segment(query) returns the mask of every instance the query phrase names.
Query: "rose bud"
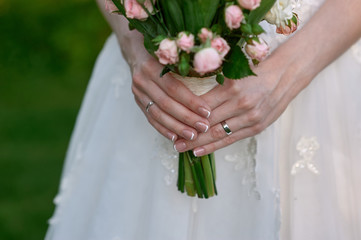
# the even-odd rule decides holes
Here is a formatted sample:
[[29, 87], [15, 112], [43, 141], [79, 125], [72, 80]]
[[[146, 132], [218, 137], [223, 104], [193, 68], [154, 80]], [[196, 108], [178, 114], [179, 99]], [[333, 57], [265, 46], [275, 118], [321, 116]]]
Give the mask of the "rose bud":
[[178, 62], [179, 60], [179, 58], [177, 46], [176, 42], [173, 40], [167, 39], [165, 39], [161, 41], [158, 49], [155, 53], [158, 58], [160, 63], [164, 65], [170, 64], [174, 64]]
[[252, 10], [253, 10], [259, 7], [261, 2], [261, 0], [238, 0], [239, 5], [243, 8], [245, 9]]
[[231, 29], [235, 29], [239, 28], [243, 19], [244, 18], [243, 13], [240, 7], [235, 5], [230, 5], [232, 6], [227, 7], [225, 11], [225, 21], [227, 26]]
[[221, 37], [215, 37], [211, 42], [211, 47], [217, 50], [220, 55], [222, 59], [226, 56], [230, 49], [230, 47], [227, 42], [226, 40]]
[[252, 40], [252, 42], [247, 44], [245, 48], [245, 50], [249, 57], [259, 62], [263, 61], [267, 56], [269, 52], [269, 46], [265, 43], [263, 39], [259, 39], [259, 42], [255, 40]]
[[178, 39], [176, 41], [178, 47], [182, 50], [188, 53], [190, 52], [191, 48], [193, 48], [194, 44], [194, 35], [192, 34], [188, 34], [184, 32], [180, 32], [178, 35]]
[[222, 59], [216, 49], [209, 47], [211, 48], [205, 48], [196, 53], [194, 57], [194, 67], [195, 71], [199, 73], [200, 75], [204, 75], [206, 73], [214, 71], [220, 67], [222, 63]]
[[202, 28], [200, 31], [200, 33], [198, 35], [199, 38], [203, 43], [207, 41], [207, 39], [211, 39], [213, 38], [213, 34], [210, 30], [206, 28]]
[[[144, 20], [148, 18], [148, 14], [147, 13], [143, 8], [137, 1], [138, 0], [124, 0], [124, 7], [126, 11], [126, 17], [132, 19]], [[144, 6], [150, 13], [153, 12], [153, 6], [150, 0], [145, 0], [144, 5]]]
[[280, 25], [280, 26], [276, 28], [276, 32], [280, 34], [286, 35], [287, 36], [296, 31], [298, 27], [299, 23], [298, 15], [294, 13], [292, 19], [287, 21], [287, 24], [283, 25]]
[[118, 10], [118, 9], [112, 1], [113, 0], [105, 0], [105, 9], [108, 13], [112, 13], [120, 10]]

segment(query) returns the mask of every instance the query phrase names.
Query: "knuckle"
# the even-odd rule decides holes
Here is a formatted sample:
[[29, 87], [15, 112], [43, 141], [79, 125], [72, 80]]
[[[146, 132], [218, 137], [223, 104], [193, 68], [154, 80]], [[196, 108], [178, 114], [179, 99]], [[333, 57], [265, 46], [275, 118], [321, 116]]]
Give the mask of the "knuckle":
[[179, 85], [176, 83], [170, 81], [166, 81], [166, 83], [165, 87], [168, 93], [168, 94], [173, 96], [174, 95], [178, 92]]
[[162, 117], [160, 111], [156, 111], [153, 107], [153, 110], [151, 107], [149, 112], [152, 118], [158, 122], [161, 122]]
[[248, 114], [248, 121], [251, 123], [259, 123], [262, 119], [262, 115], [261, 111], [257, 110], [252, 110], [254, 111], [250, 111]]
[[165, 98], [160, 98], [159, 100], [158, 98], [159, 104], [159, 106], [166, 112], [168, 112], [171, 108], [171, 102], [164, 99]]
[[255, 105], [253, 98], [249, 96], [244, 96], [240, 98], [237, 103], [237, 106], [241, 109], [249, 110], [253, 108]]
[[223, 138], [225, 135], [224, 129], [217, 126], [213, 128], [212, 128], [210, 132], [212, 137], [212, 138], [217, 139]]
[[182, 117], [181, 121], [184, 123], [187, 123], [188, 124], [192, 122], [192, 117], [188, 114], [183, 114]]
[[237, 83], [237, 81], [231, 81], [230, 92], [232, 95], [238, 95], [240, 93], [241, 89], [240, 84]]
[[133, 86], [137, 87], [141, 87], [143, 85], [143, 81], [142, 76], [140, 73], [134, 73], [133, 76], [132, 81], [133, 79], [132, 83], [133, 81]]
[[224, 142], [227, 146], [232, 144], [236, 141], [235, 136], [234, 138], [231, 134], [230, 136], [225, 137], [223, 141], [224, 141]]
[[263, 124], [259, 123], [260, 124], [257, 124], [252, 127], [252, 132], [253, 130], [254, 135], [261, 133], [265, 128]]

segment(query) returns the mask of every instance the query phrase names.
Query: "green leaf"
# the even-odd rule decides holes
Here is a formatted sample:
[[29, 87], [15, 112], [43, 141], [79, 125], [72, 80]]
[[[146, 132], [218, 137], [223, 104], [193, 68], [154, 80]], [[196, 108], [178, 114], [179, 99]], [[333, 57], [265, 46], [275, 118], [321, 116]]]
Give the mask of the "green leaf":
[[258, 24], [253, 24], [252, 26], [252, 30], [253, 34], [258, 35], [264, 32], [264, 29]]
[[227, 58], [223, 66], [223, 73], [225, 77], [232, 79], [240, 79], [248, 76], [255, 75], [251, 69], [247, 58], [239, 46], [235, 46], [231, 49], [231, 53], [227, 55]]
[[166, 74], [172, 70], [167, 66], [165, 66], [160, 74], [160, 77], [162, 77]]
[[183, 13], [185, 24], [186, 30], [192, 32], [195, 36], [199, 30], [203, 27], [209, 28], [215, 15], [217, 11], [220, 0], [181, 0], [181, 6]]
[[220, 85], [223, 85], [224, 81], [224, 75], [220, 73], [218, 75], [217, 73], [216, 80]]
[[[141, 21], [137, 19], [131, 19], [127, 18], [128, 21], [130, 25], [143, 34], [144, 36], [152, 39], [159, 35], [167, 35], [167, 33], [164, 29], [159, 27], [160, 24], [151, 19], [151, 17], [148, 17], [148, 19], [144, 21]], [[119, 10], [119, 11], [122, 15], [126, 17], [125, 9], [123, 5], [121, 4], [120, 0], [112, 0], [112, 1]]]
[[157, 45], [159, 45], [161, 41], [167, 38], [168, 37], [164, 35], [160, 35], [158, 36], [152, 40], [153, 43]]
[[162, 8], [161, 10], [163, 14], [165, 23], [166, 23], [167, 27], [173, 36], [174, 36], [179, 32], [180, 32], [186, 29], [185, 28], [182, 9], [181, 8], [177, 0], [160, 0], [160, 1]]
[[180, 59], [180, 61], [178, 67], [179, 73], [183, 76], [187, 76], [190, 70], [189, 57], [186, 53], [182, 53]]
[[253, 34], [252, 27], [250, 24], [242, 24], [241, 26], [241, 30], [244, 34], [245, 33], [249, 35], [252, 35]]
[[249, 15], [248, 19], [248, 23], [252, 25], [254, 24], [258, 24], [261, 20], [262, 21], [267, 12], [272, 8], [276, 1], [277, 0], [262, 0], [262, 1], [259, 7], [252, 11], [251, 12]]

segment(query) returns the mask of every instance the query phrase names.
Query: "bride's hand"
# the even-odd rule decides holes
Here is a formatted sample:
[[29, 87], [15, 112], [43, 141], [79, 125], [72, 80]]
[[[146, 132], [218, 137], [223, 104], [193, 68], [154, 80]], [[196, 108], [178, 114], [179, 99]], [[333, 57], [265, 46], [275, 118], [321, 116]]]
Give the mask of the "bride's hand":
[[[262, 131], [279, 117], [293, 98], [304, 88], [305, 88], [316, 75], [345, 51], [361, 36], [361, 25], [356, 26], [352, 23], [361, 21], [360, 11], [361, 7], [361, 2], [357, 0], [346, 1], [336, 0], [334, 1], [326, 1], [305, 27], [299, 31], [278, 49], [265, 61], [260, 64], [255, 70], [257, 77], [251, 77], [236, 81], [232, 80], [226, 80], [224, 86], [219, 86], [203, 97], [212, 108], [212, 114], [209, 120], [212, 126], [208, 132], [199, 136], [196, 141], [177, 140], [174, 147], [181, 152], [192, 149], [199, 156], [207, 154], [245, 138], [256, 135]], [[226, 122], [233, 133], [228, 136], [221, 124], [222, 120]], [[331, 27], [336, 34], [329, 36]], [[338, 21], [329, 21], [336, 16]]]
[[[282, 61], [278, 61], [278, 59], [270, 58], [254, 69], [258, 77], [250, 77], [239, 80], [232, 80], [226, 79], [223, 86], [220, 85], [201, 97], [212, 107], [212, 114], [209, 119], [212, 126], [208, 132], [200, 135], [195, 141], [189, 141], [182, 139], [176, 141], [175, 148], [181, 152], [188, 150], [193, 149], [196, 156], [200, 156], [208, 154], [242, 139], [258, 134], [277, 119], [285, 109], [289, 103], [309, 82], [310, 78], [304, 75], [301, 79], [295, 76], [301, 76], [298, 72], [297, 65], [292, 67], [282, 66]], [[233, 134], [228, 135], [222, 125], [224, 120]]]
[[[179, 81], [173, 78], [171, 75], [167, 74], [161, 78], [160, 76], [163, 66], [145, 51], [140, 54], [140, 50], [137, 52], [138, 56], [130, 64], [133, 76], [132, 89], [136, 102], [142, 110], [150, 123], [155, 129], [167, 138], [173, 141], [177, 140], [177, 136], [191, 141], [197, 138], [197, 132], [206, 132], [210, 125], [208, 118], [210, 114], [210, 107], [203, 99], [195, 95], [189, 90]], [[146, 108], [150, 101], [155, 102], [153, 103], [146, 112]]]

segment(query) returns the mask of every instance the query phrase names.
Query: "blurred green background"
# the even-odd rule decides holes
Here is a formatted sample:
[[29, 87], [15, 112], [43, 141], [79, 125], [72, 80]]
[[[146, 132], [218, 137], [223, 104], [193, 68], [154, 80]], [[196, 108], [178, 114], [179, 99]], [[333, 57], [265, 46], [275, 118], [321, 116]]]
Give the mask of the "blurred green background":
[[72, 0], [54, 1], [36, 0], [32, 1], [18, 0], [0, 0], [0, 239], [9, 240], [16, 239], [43, 239], [47, 228], [47, 220], [51, 217], [54, 207], [52, 201], [57, 192], [63, 162], [71, 132], [90, 76], [95, 59], [110, 32], [110, 30], [97, 7], [95, 0]]

